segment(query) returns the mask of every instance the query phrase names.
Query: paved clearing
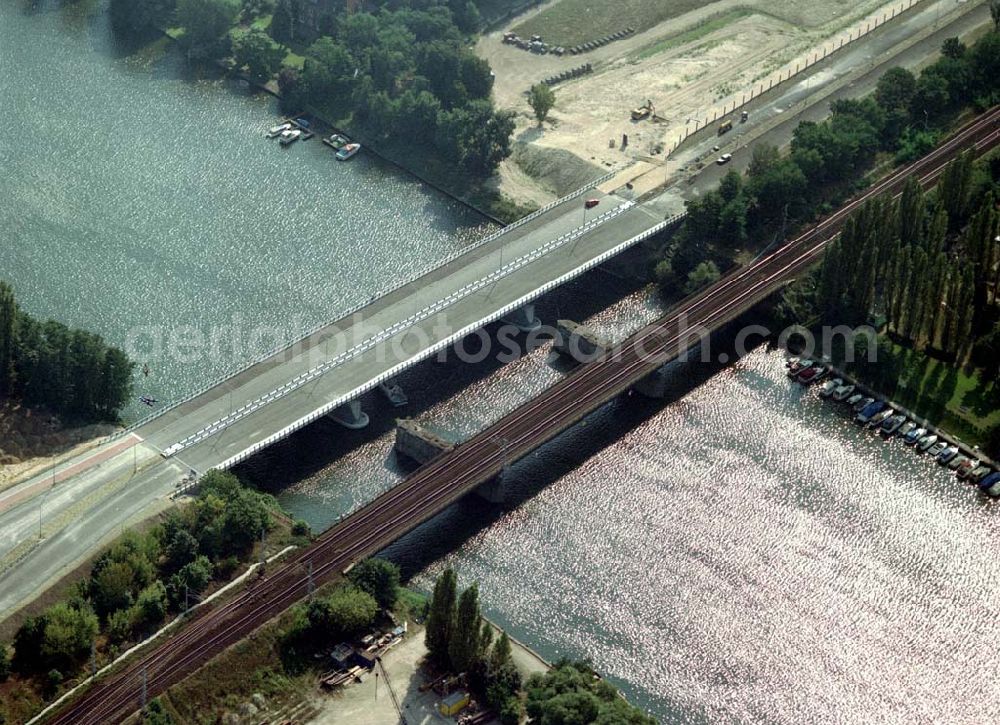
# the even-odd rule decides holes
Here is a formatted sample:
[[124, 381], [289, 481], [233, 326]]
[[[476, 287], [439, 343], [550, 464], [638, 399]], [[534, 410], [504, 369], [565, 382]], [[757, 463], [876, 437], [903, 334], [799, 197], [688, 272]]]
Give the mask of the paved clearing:
[[[410, 632], [402, 642], [383, 655], [382, 661], [409, 725], [454, 724], [454, 719], [440, 715], [436, 708], [440, 698], [432, 691], [420, 692], [419, 688], [426, 680], [426, 671], [420, 666], [427, 651], [424, 642], [424, 629], [411, 627]], [[378, 677], [378, 691], [376, 696], [374, 675], [368, 675], [364, 681], [342, 688], [332, 695], [317, 695], [311, 704], [318, 712], [309, 722], [319, 725], [385, 725], [399, 721], [383, 677]], [[525, 679], [532, 673], [547, 671], [546, 665], [529, 651], [512, 641], [512, 654], [516, 665]]]

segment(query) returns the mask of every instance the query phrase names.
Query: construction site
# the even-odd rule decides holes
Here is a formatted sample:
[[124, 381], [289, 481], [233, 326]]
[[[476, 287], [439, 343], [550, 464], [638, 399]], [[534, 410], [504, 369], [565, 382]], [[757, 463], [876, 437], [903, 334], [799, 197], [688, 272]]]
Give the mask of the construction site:
[[[678, 140], [724, 108], [736, 105], [752, 90], [793, 74], [813, 60], [861, 38], [886, 18], [922, 4], [913, 0], [870, 0], [821, 2], [817, 0], [722, 0], [706, 3], [663, 3], [656, 0], [634, 0], [624, 3], [620, 13], [609, 13], [593, 0], [554, 0], [511, 20], [510, 25], [482, 36], [476, 51], [490, 62], [496, 76], [494, 93], [498, 106], [518, 112], [513, 156], [500, 169], [500, 190], [520, 202], [543, 204], [595, 177], [640, 161], [660, 165]], [[536, 83], [547, 83], [555, 93], [556, 103], [543, 124], [537, 122], [527, 102], [527, 91]]]

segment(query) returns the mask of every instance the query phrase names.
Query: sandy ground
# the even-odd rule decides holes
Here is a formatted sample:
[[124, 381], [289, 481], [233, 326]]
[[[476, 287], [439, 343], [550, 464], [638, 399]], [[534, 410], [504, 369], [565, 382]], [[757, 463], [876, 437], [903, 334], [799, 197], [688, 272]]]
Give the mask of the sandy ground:
[[59, 460], [75, 455], [95, 446], [103, 438], [115, 430], [113, 425], [99, 424], [70, 428], [65, 427], [57, 416], [48, 413], [30, 410], [6, 402], [0, 408], [0, 492], [14, 484], [46, 469]]
[[[588, 175], [592, 178], [641, 160], [658, 163], [691, 121], [711, 113], [713, 108], [738, 99], [751, 88], [827, 46], [831, 48], [856, 27], [864, 27], [869, 18], [901, 4], [877, 0], [719, 0], [641, 33], [580, 56], [539, 56], [501, 43], [502, 30], [481, 38], [476, 51], [490, 62], [496, 75], [494, 93], [498, 105], [519, 112], [514, 155], [500, 167], [499, 189], [518, 201], [544, 204], [565, 192], [570, 183]], [[555, 86], [557, 103], [543, 129], [538, 127], [527, 104], [524, 91], [542, 79], [588, 62], [594, 66], [595, 73]], [[734, 13], [732, 21], [676, 47], [664, 47], [665, 40], [687, 32], [721, 13]], [[577, 156], [568, 180], [559, 163], [540, 164], [537, 157], [555, 149]], [[654, 103], [657, 120], [633, 122], [628, 113], [648, 99]], [[628, 148], [621, 148], [622, 133], [629, 136]]]
[[[432, 691], [421, 693], [418, 688], [425, 682], [425, 671], [420, 665], [426, 654], [423, 628], [411, 626], [409, 633], [401, 643], [391, 649], [382, 658], [392, 688], [401, 706], [408, 725], [429, 725], [433, 723], [456, 723], [454, 718], [442, 716], [436, 708], [440, 698]], [[321, 725], [396, 725], [399, 720], [384, 678], [370, 674], [361, 682], [345, 687], [333, 694], [317, 694], [310, 704], [316, 713], [308, 722]], [[528, 650], [512, 642], [514, 662], [525, 678], [536, 672], [545, 672], [548, 666]]]

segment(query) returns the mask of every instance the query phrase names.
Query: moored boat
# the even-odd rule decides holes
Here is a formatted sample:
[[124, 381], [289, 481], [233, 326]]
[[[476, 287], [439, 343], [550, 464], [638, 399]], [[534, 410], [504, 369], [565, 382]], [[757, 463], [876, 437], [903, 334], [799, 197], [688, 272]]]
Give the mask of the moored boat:
[[826, 367], [821, 364], [814, 364], [814, 365], [806, 369], [799, 373], [796, 379], [803, 385], [810, 385], [817, 382], [825, 376], [827, 372]]
[[357, 143], [348, 143], [336, 152], [336, 158], [342, 161], [350, 159], [358, 153], [361, 149], [361, 145]]
[[937, 462], [942, 465], [947, 465], [959, 452], [959, 447], [951, 445], [942, 450], [937, 457]]
[[[920, 438], [916, 446], [920, 452], [927, 452], [938, 444], [938, 436], [935, 434], [930, 434]], [[938, 452], [944, 448], [946, 444], [942, 443]]]
[[960, 454], [953, 457], [947, 464], [948, 468], [957, 472], [958, 469], [965, 464], [970, 462], [966, 456]]
[[870, 422], [873, 417], [885, 410], [887, 404], [882, 401], [870, 401], [865, 407], [861, 409], [855, 419], [859, 424], [866, 424]]
[[956, 466], [956, 475], [961, 480], [966, 480], [971, 476], [972, 472], [978, 468], [981, 464], [981, 462], [975, 459], [966, 458], [966, 459]]
[[288, 146], [296, 141], [302, 136], [302, 132], [299, 128], [285, 130], [281, 133], [279, 139], [279, 143], [283, 146]]
[[869, 428], [879, 429], [885, 421], [891, 418], [895, 415], [895, 411], [891, 408], [887, 408], [873, 416], [867, 424]]
[[859, 412], [864, 409], [868, 406], [875, 402], [875, 399], [871, 397], [865, 397], [860, 400], [855, 402], [853, 405], [853, 409], [855, 412]]
[[819, 394], [821, 397], [826, 398], [830, 397], [844, 382], [840, 379], [834, 379], [832, 380], [828, 380], [820, 387]]
[[927, 434], [926, 428], [921, 427], [917, 427], [904, 434], [904, 443], [907, 445], [914, 445]]
[[788, 366], [787, 376], [791, 378], [794, 378], [801, 372], [813, 366], [813, 361], [808, 359], [801, 359], [795, 358]]
[[982, 479], [978, 485], [980, 490], [994, 497], [1000, 496], [1000, 473], [992, 473]]
[[847, 404], [853, 407], [857, 404], [864, 400], [864, 395], [860, 393], [855, 393], [846, 400]]
[[280, 136], [284, 132], [292, 128], [292, 124], [287, 122], [273, 127], [268, 130], [266, 134], [267, 138], [274, 138]]
[[992, 473], [992, 469], [988, 465], [983, 464], [973, 470], [968, 476], [968, 480], [978, 485], [984, 478]]
[[932, 458], [937, 459], [941, 454], [944, 451], [948, 448], [947, 442], [938, 440], [929, 447], [928, 453]]
[[839, 402], [846, 400], [853, 394], [856, 388], [854, 384], [845, 384], [837, 388], [834, 392], [832, 396], [833, 399]]
[[888, 438], [893, 436], [906, 421], [906, 416], [901, 414], [889, 417], [882, 422], [880, 432], [884, 437]]

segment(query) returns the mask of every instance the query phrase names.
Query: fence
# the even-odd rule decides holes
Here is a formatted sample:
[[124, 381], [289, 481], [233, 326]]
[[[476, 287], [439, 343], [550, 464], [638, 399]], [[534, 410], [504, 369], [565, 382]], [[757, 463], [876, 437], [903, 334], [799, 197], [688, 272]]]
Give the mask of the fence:
[[705, 114], [704, 122], [700, 117], [693, 120], [694, 128], [690, 128], [691, 120], [686, 124], [685, 129], [668, 151], [668, 155], [675, 152], [691, 135], [703, 130], [727, 115], [743, 108], [755, 99], [765, 94], [838, 51], [864, 37], [873, 31], [924, 0], [903, 0], [898, 7], [894, 6], [891, 11], [884, 12], [882, 16], [868, 21], [863, 29], [859, 26], [856, 33], [854, 29], [850, 30], [847, 36], [840, 36], [839, 42], [825, 43], [822, 52], [816, 51], [803, 62], [797, 62], [794, 67], [789, 66], [779, 71], [776, 78], [772, 75], [766, 82], [762, 81], [743, 94], [739, 100], [724, 103], [721, 112], [717, 109]]

